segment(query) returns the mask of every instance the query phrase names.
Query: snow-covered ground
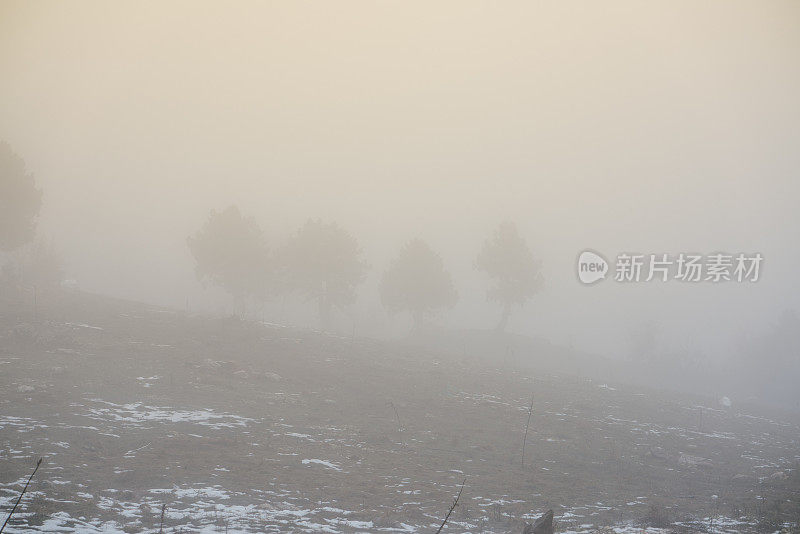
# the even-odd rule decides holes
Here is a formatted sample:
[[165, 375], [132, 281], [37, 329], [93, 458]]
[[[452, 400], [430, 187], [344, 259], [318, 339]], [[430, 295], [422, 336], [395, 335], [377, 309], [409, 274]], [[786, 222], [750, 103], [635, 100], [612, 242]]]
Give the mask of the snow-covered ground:
[[[435, 532], [466, 476], [463, 494], [446, 532], [514, 532], [551, 507], [560, 532], [639, 532], [652, 507], [662, 508], [672, 524], [721, 533], [753, 530], [755, 512], [791, 495], [795, 465], [800, 459], [800, 427], [797, 420], [738, 406], [721, 408], [715, 399], [688, 398], [570, 376], [566, 378], [522, 369], [506, 369], [415, 353], [405, 348], [297, 332], [266, 325], [175, 324], [175, 315], [138, 313], [106, 321], [99, 318], [48, 324], [40, 340], [6, 345], [0, 353], [0, 512], [9, 511], [39, 456], [45, 459], [6, 532], [159, 532], [163, 515], [164, 532]], [[523, 464], [520, 452], [533, 390], [535, 394]]]

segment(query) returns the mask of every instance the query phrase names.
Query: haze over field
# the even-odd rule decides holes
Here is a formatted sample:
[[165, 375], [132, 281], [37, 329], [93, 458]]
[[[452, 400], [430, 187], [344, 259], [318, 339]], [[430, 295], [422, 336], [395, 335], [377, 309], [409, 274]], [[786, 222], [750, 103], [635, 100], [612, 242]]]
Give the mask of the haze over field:
[[543, 534], [800, 533], [800, 214], [800, 1], [480, 1], [402, 2], [0, 1], [0, 522], [0, 533], [353, 533], [357, 532]]
[[[486, 279], [473, 265], [480, 246], [502, 220], [514, 221], [541, 264], [545, 285], [532, 301], [510, 318], [509, 330], [615, 358], [631, 356], [631, 335], [654, 323], [660, 349], [722, 360], [744, 342], [775, 327], [784, 311], [799, 308], [796, 278], [800, 147], [800, 6], [795, 2], [545, 4], [452, 2], [430, 4], [310, 3], [73, 3], [4, 1], [0, 6], [0, 135], [24, 160], [44, 192], [38, 232], [52, 239], [64, 262], [66, 276], [88, 291], [199, 311], [231, 313], [230, 297], [197, 281], [185, 239], [202, 225], [211, 210], [236, 205], [260, 224], [271, 246], [278, 246], [309, 217], [337, 222], [357, 239], [370, 268], [351, 312], [362, 335], [406, 335], [408, 324], [386, 313], [377, 295], [379, 278], [403, 243], [419, 236], [441, 255], [460, 295], [456, 306], [436, 320], [450, 328], [484, 328], [495, 323], [498, 307], [486, 302]], [[761, 279], [756, 284], [604, 283], [588, 288], [576, 282], [575, 258], [588, 247], [613, 260], [619, 252], [664, 253], [760, 252], [765, 257]], [[286, 321], [308, 325], [314, 316], [300, 308]], [[340, 330], [350, 332], [349, 319], [340, 318]]]

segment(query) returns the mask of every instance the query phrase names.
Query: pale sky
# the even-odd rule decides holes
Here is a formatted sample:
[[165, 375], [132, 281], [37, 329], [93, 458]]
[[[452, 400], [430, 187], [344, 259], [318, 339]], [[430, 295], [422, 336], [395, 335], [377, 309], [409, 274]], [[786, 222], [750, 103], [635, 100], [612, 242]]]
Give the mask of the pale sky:
[[[607, 353], [621, 352], [631, 326], [649, 318], [660, 322], [674, 345], [693, 343], [723, 352], [727, 343], [773, 322], [784, 308], [800, 308], [796, 273], [800, 220], [796, 206], [800, 185], [800, 2], [379, 2], [236, 2], [16, 2], [0, 1], [0, 135], [23, 157], [45, 192], [39, 231], [55, 240], [70, 274], [84, 289], [182, 308], [187, 297], [200, 308], [214, 309], [218, 296], [198, 285], [184, 240], [202, 224], [209, 210], [234, 204], [255, 217], [275, 244], [311, 216], [336, 220], [358, 238], [373, 269], [356, 306], [365, 319], [381, 313], [374, 286], [387, 262], [405, 240], [420, 235], [441, 253], [462, 295], [458, 306], [440, 320], [457, 328], [490, 326], [498, 310], [485, 302], [485, 282], [473, 268], [474, 256], [497, 222], [513, 219], [544, 264], [546, 290], [511, 320], [511, 329]], [[574, 277], [575, 256], [586, 247], [605, 253], [760, 252], [766, 257], [761, 281], [754, 285], [604, 284], [583, 288]]]

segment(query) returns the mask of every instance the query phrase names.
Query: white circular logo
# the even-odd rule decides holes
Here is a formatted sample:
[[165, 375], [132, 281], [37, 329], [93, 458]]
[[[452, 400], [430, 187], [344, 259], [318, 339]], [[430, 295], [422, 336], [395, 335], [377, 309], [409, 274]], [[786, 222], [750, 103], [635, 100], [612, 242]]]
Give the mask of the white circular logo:
[[600, 255], [590, 250], [585, 250], [579, 255], [577, 263], [577, 271], [579, 280], [585, 284], [592, 284], [605, 278], [609, 268], [608, 262]]

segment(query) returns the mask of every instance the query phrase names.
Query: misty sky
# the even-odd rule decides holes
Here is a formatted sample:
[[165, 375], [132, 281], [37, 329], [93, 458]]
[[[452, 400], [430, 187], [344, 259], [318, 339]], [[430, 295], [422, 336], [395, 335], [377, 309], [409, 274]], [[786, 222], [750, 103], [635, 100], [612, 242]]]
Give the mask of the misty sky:
[[[491, 327], [500, 311], [485, 300], [485, 280], [472, 267], [481, 243], [499, 222], [513, 219], [544, 264], [546, 289], [510, 322], [510, 329], [609, 354], [623, 354], [630, 330], [647, 319], [660, 323], [665, 344], [721, 354], [743, 338], [772, 324], [784, 309], [800, 307], [797, 278], [800, 219], [796, 206], [800, 187], [800, 2], [632, 2], [586, 3], [491, 2], [202, 3], [12, 2], [0, 1], [0, 134], [26, 161], [45, 193], [39, 228], [61, 250], [69, 277], [88, 290], [182, 308], [188, 297], [198, 309], [218, 310], [219, 295], [197, 283], [185, 239], [203, 223], [209, 210], [235, 204], [256, 218], [274, 245], [312, 216], [336, 220], [357, 237], [372, 268], [356, 308], [365, 321], [384, 317], [375, 290], [376, 280], [404, 240], [420, 236], [441, 252], [461, 294], [460, 304], [440, 321], [453, 327]], [[602, 284], [583, 288], [575, 278], [575, 257], [586, 247], [605, 253], [761, 252], [766, 259], [757, 284]]]

